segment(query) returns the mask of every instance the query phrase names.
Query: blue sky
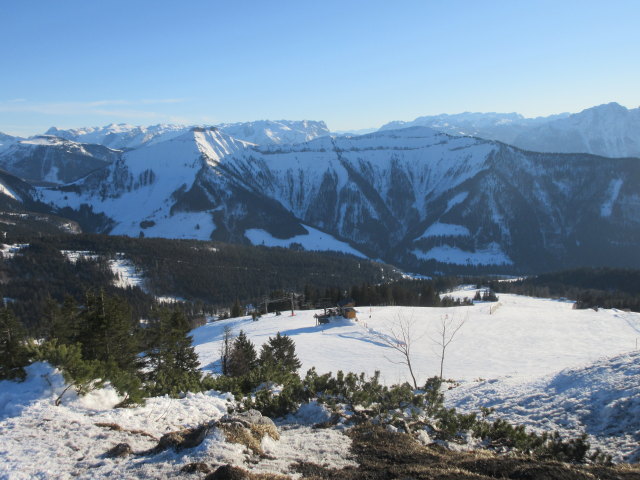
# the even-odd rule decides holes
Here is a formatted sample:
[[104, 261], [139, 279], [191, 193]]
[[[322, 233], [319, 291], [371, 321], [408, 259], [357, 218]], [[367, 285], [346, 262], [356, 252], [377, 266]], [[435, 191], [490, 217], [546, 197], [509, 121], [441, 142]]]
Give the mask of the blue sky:
[[134, 124], [235, 122], [262, 119], [324, 119], [332, 130], [377, 127], [391, 120], [409, 120], [422, 115], [476, 111], [520, 112], [527, 117], [579, 110], [614, 100], [632, 109], [640, 105], [640, 1], [513, 0], [381, 1], [370, 0], [334, 1], [161, 1], [66, 1], [2, 0], [1, 11], [0, 132], [25, 135], [43, 132], [50, 126], [73, 127], [125, 122]]

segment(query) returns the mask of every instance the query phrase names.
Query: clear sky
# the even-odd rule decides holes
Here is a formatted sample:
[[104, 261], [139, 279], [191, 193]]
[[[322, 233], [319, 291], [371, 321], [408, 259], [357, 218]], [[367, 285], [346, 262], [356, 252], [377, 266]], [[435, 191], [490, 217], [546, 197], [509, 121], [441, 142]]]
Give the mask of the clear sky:
[[577, 111], [613, 100], [631, 109], [640, 105], [640, 0], [538, 0], [424, 0], [414, 1], [390, 0], [202, 1], [126, 0], [98, 1], [0, 0], [0, 132], [24, 135], [40, 133], [53, 125], [61, 127], [93, 126], [124, 122], [133, 124], [234, 122], [262, 119], [325, 120], [332, 131], [376, 127], [392, 120], [411, 120], [420, 115], [474, 111], [518, 112], [528, 116]]

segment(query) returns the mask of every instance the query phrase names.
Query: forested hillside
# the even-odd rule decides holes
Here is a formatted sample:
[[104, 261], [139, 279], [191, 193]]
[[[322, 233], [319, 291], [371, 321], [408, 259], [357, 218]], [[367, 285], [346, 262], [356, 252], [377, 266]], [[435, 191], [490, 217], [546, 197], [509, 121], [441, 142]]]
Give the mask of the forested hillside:
[[[35, 326], [44, 314], [49, 297], [60, 303], [67, 294], [80, 302], [86, 290], [103, 289], [109, 293], [125, 297], [138, 316], [144, 316], [152, 309], [157, 297], [170, 297], [184, 300], [190, 312], [213, 311], [219, 308], [226, 308], [236, 301], [243, 303], [258, 302], [272, 294], [282, 296], [282, 291], [302, 293], [308, 284], [319, 292], [317, 296], [342, 296], [348, 293], [352, 285], [364, 283], [376, 284], [396, 280], [401, 275], [394, 267], [333, 252], [309, 252], [280, 248], [256, 247], [187, 240], [143, 239], [97, 235], [51, 235], [9, 234], [2, 242], [19, 247], [3, 250], [4, 261], [0, 265], [0, 294], [26, 325]], [[114, 283], [118, 280], [108, 263], [117, 258], [124, 262], [143, 279], [138, 284], [119, 289]], [[71, 261], [63, 252], [83, 252], [76, 261]]]

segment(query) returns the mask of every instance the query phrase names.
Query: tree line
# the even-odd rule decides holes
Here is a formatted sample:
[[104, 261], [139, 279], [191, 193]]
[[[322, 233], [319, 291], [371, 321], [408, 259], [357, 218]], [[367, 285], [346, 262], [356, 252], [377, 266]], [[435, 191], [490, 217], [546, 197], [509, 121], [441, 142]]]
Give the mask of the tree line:
[[640, 270], [609, 268], [582, 268], [538, 275], [508, 282], [485, 278], [480, 282], [490, 285], [496, 292], [510, 293], [545, 298], [565, 298], [576, 301], [575, 307], [580, 309], [591, 308], [617, 308], [640, 312]]

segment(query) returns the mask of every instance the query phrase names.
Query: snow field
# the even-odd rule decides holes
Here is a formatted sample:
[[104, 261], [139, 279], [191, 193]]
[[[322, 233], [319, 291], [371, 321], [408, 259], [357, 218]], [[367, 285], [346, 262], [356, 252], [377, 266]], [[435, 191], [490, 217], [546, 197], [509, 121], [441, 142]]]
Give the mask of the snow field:
[[[258, 348], [277, 332], [291, 336], [296, 344], [296, 351], [302, 363], [301, 373], [314, 366], [319, 373], [341, 370], [372, 374], [380, 369], [383, 382], [391, 384], [408, 380], [406, 367], [392, 362], [399, 360], [398, 354], [380, 340], [380, 335], [388, 334], [400, 317], [412, 323], [412, 351], [413, 365], [420, 383], [439, 372], [439, 350], [435, 340], [442, 317], [447, 315], [455, 321], [467, 319], [446, 353], [444, 377], [460, 380], [473, 380], [479, 378], [495, 378], [507, 375], [529, 378], [596, 361], [600, 358], [627, 352], [635, 348], [635, 339], [640, 336], [640, 314], [608, 310], [573, 310], [573, 303], [511, 295], [500, 295], [501, 308], [495, 309], [495, 303], [478, 303], [473, 306], [446, 308], [404, 307], [357, 307], [359, 321], [337, 320], [323, 326], [316, 326], [313, 315], [320, 311], [297, 311], [293, 318], [288, 311], [279, 316], [268, 314], [255, 323], [248, 317], [210, 323], [193, 331], [194, 344], [205, 370], [216, 370], [224, 327], [229, 325], [236, 335], [242, 329]], [[452, 293], [459, 297], [473, 297], [475, 290], [467, 290]]]

